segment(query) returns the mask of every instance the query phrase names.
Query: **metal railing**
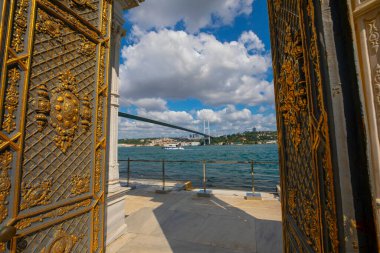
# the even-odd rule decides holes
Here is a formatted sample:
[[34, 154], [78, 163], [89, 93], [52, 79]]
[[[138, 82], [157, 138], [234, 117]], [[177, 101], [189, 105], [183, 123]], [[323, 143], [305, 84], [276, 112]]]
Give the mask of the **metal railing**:
[[[198, 163], [202, 165], [202, 170], [203, 174], [202, 179], [202, 187], [205, 194], [207, 190], [207, 164], [233, 165], [239, 164], [242, 165], [249, 165], [249, 171], [251, 178], [251, 189], [253, 194], [255, 191], [255, 181], [257, 181], [254, 176], [274, 177], [279, 179], [279, 175], [274, 175], [258, 173], [255, 173], [254, 168], [255, 165], [269, 165], [271, 164], [276, 165], [280, 164], [276, 161], [263, 161], [265, 160], [256, 161], [252, 160], [248, 161], [233, 161], [211, 160], [164, 160], [166, 159], [158, 160], [149, 160], [139, 159], [133, 160], [129, 158], [126, 160], [119, 160], [119, 162], [127, 162], [127, 186], [130, 186], [131, 172], [131, 162], [140, 163], [161, 163], [161, 170], [162, 190], [165, 191], [167, 174], [166, 176], [166, 164], [171, 163], [190, 163], [194, 164]], [[278, 169], [268, 169], [267, 167], [266, 171], [278, 171]], [[267, 180], [257, 180], [262, 182], [269, 181]]]

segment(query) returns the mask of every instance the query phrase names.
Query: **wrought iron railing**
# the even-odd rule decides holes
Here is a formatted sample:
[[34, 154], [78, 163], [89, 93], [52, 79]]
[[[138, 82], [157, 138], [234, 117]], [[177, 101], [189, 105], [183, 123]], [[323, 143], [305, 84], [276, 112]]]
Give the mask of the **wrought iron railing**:
[[[202, 167], [202, 187], [205, 193], [207, 189], [207, 164], [232, 165], [247, 165], [247, 173], [250, 173], [251, 179], [251, 189], [254, 194], [255, 191], [255, 184], [276, 181], [276, 184], [270, 187], [274, 191], [260, 190], [266, 192], [276, 192], [276, 185], [279, 184], [279, 173], [275, 174], [269, 174], [259, 173], [255, 172], [255, 166], [260, 165], [274, 165], [278, 166], [278, 161], [263, 161], [265, 160], [256, 161], [252, 160], [248, 161], [234, 161], [212, 160], [164, 160], [166, 159], [158, 160], [132, 159], [128, 158], [127, 160], [119, 160], [120, 163], [127, 163], [127, 186], [130, 186], [132, 166], [132, 163], [161, 163], [161, 172], [162, 190], [165, 191], [167, 177], [166, 172], [166, 168], [167, 164], [174, 163], [182, 163], [200, 164]], [[278, 168], [265, 168], [265, 172], [278, 172]], [[260, 186], [261, 189], [269, 188], [266, 186]], [[259, 176], [266, 179], [255, 179]]]

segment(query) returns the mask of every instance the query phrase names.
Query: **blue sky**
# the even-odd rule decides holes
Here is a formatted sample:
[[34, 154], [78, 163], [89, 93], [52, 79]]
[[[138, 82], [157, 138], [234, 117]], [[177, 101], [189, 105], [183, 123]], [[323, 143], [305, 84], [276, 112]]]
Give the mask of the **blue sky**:
[[[146, 0], [141, 6], [125, 13], [126, 22], [124, 28], [128, 34], [122, 41], [120, 75], [121, 111], [159, 120], [202, 131], [203, 120], [210, 120], [212, 135], [217, 135], [245, 131], [254, 127], [260, 130], [275, 130], [276, 126], [274, 106], [268, 18], [266, 0], [259, 0]], [[119, 137], [126, 138], [163, 136], [186, 136], [186, 133], [144, 123], [124, 120], [119, 121]]]

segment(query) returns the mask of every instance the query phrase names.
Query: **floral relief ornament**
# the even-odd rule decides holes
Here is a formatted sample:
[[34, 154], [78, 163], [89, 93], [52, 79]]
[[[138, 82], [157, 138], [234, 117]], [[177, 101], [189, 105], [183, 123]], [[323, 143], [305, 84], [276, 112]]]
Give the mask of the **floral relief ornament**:
[[290, 26], [287, 26], [285, 40], [286, 42], [284, 50], [285, 55], [281, 67], [280, 75], [278, 81], [281, 87], [279, 95], [280, 101], [280, 111], [282, 114], [284, 120], [284, 124], [288, 127], [295, 150], [297, 150], [301, 142], [301, 123], [300, 116], [306, 111], [307, 105], [307, 95], [305, 87], [301, 77], [299, 60], [302, 58], [302, 46], [299, 32], [293, 36]]
[[39, 126], [39, 131], [43, 131], [47, 124], [48, 116], [50, 116], [50, 124], [55, 130], [57, 134], [54, 138], [57, 147], [61, 149], [65, 153], [72, 144], [80, 123], [86, 132], [90, 127], [92, 115], [90, 100], [88, 94], [81, 98], [79, 94], [76, 79], [69, 70], [67, 70], [59, 74], [58, 78], [60, 85], [52, 91], [51, 98], [48, 93], [45, 85], [40, 85], [37, 92], [38, 96], [38, 105], [36, 109], [36, 114], [35, 118], [37, 123]]
[[96, 7], [94, 7], [90, 0], [70, 0], [69, 3], [70, 1], [70, 6], [72, 7], [87, 8], [91, 9], [95, 11], [96, 9]]

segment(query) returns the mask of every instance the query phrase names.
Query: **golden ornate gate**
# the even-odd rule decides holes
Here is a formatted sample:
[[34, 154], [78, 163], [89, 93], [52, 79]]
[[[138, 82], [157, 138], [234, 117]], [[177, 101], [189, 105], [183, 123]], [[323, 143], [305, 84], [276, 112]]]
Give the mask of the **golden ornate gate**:
[[334, 176], [331, 159], [327, 111], [325, 103], [325, 87], [320, 60], [321, 56], [317, 26], [317, 15], [316, 4], [320, 1], [308, 0], [303, 1], [295, 0], [268, 0], [269, 7], [273, 64], [275, 79], [275, 91], [281, 167], [281, 178], [284, 243], [285, 252], [339, 252], [339, 246], [337, 216], [335, 194]]
[[0, 43], [1, 53], [0, 62], [2, 66], [1, 74], [0, 117], [0, 219], [1, 239], [13, 235], [15, 227], [18, 231], [8, 242], [0, 244], [1, 251], [20, 252], [99, 252], [103, 250], [106, 137], [108, 82], [109, 40], [112, 5], [112, 0], [7, 0], [2, 2]]

